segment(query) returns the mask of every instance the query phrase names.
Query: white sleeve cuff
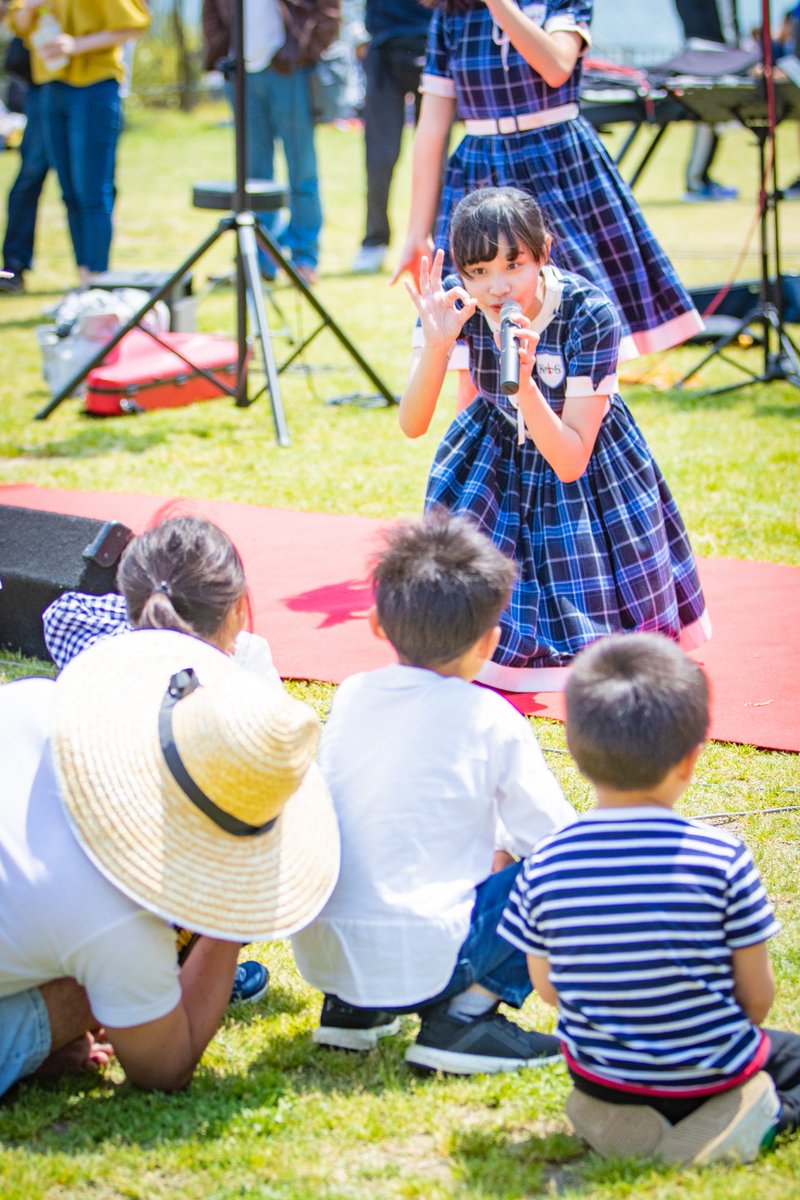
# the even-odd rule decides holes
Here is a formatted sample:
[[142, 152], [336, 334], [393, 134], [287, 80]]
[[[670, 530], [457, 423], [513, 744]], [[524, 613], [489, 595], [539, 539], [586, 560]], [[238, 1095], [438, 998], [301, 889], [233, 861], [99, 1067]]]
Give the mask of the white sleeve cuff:
[[583, 39], [584, 45], [579, 56], [585, 55], [591, 46], [591, 36], [588, 26], [582, 23], [576, 22], [574, 18], [566, 14], [561, 16], [555, 16], [546, 21], [543, 27], [546, 33], [561, 32], [575, 32]]
[[[449, 354], [447, 367], [447, 371], [458, 370], [469, 370], [470, 364], [469, 351], [465, 342], [457, 341]], [[418, 322], [414, 325], [412, 337], [412, 357], [411, 370], [415, 366], [424, 345], [424, 337], [421, 327]]]
[[419, 90], [420, 94], [429, 94], [441, 96], [450, 99], [456, 99], [455, 85], [452, 79], [431, 74], [423, 73], [420, 80]]
[[619, 389], [618, 374], [614, 373], [605, 377], [595, 386], [590, 377], [567, 377], [565, 394], [567, 398], [574, 397], [582, 397], [589, 398], [597, 395], [606, 396], [616, 393]]

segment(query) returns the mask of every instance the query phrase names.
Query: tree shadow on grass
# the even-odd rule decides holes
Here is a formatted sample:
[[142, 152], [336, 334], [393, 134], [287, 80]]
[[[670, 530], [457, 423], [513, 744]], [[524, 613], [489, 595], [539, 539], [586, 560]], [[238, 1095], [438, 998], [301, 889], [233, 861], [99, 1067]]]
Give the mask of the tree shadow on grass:
[[[348, 1134], [339, 1150], [343, 1192], [309, 1166], [309, 1172], [276, 1182], [275, 1196], [332, 1198], [349, 1194], [348, 1186], [372, 1187], [376, 1197], [396, 1193], [381, 1188], [397, 1171], [417, 1177], [420, 1184], [429, 1171], [454, 1195], [492, 1200], [557, 1194], [564, 1190], [592, 1197], [597, 1186], [626, 1181], [631, 1186], [662, 1169], [654, 1163], [635, 1160], [605, 1161], [588, 1152], [582, 1141], [567, 1131], [562, 1114], [498, 1125], [496, 1105], [505, 1082], [491, 1076], [487, 1087], [502, 1089], [494, 1097], [486, 1092], [487, 1080], [476, 1080], [474, 1098], [464, 1099], [463, 1081], [455, 1081], [452, 1097], [445, 1090], [452, 1081], [412, 1074], [403, 1061], [403, 1051], [416, 1026], [406, 1017], [400, 1037], [386, 1039], [374, 1053], [359, 1055], [313, 1047], [308, 1029], [284, 1037], [280, 1024], [294, 1017], [299, 1006], [295, 995], [283, 994], [274, 1014], [257, 1004], [246, 1018], [240, 1005], [224, 1023], [214, 1056], [219, 1060], [229, 1027], [245, 1019], [261, 1042], [258, 1055], [235, 1069], [235, 1053], [228, 1066], [203, 1065], [188, 1091], [171, 1095], [141, 1092], [106, 1077], [28, 1083], [18, 1088], [0, 1109], [0, 1140], [11, 1148], [24, 1145], [27, 1159], [45, 1162], [55, 1155], [78, 1159], [108, 1148], [133, 1148], [145, 1155], [156, 1151], [185, 1163], [185, 1146], [191, 1146], [195, 1171], [239, 1145], [243, 1154], [256, 1140], [294, 1138], [316, 1096], [327, 1111], [335, 1111]], [[363, 1141], [352, 1142], [350, 1121], [363, 1120], [363, 1099], [402, 1090], [412, 1106], [417, 1095], [422, 1112], [430, 1111], [429, 1087], [442, 1089], [441, 1104], [461, 1111], [467, 1103], [472, 1119], [466, 1124], [456, 1116], [446, 1140], [420, 1126], [406, 1129], [387, 1126], [385, 1134], [365, 1132]]]

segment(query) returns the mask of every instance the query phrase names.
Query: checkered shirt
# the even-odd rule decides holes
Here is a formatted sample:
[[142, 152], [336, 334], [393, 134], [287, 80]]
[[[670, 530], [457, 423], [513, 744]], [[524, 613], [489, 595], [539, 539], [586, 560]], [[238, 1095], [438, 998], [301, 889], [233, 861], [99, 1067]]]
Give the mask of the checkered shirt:
[[[665, 328], [675, 319], [695, 309], [670, 262], [650, 230], [636, 202], [591, 126], [581, 116], [562, 123], [513, 135], [465, 135], [449, 160], [435, 235], [436, 246], [446, 250], [445, 271], [453, 269], [447, 254], [449, 227], [453, 209], [464, 196], [481, 187], [514, 186], [536, 197], [555, 240], [551, 260], [591, 281], [616, 303], [623, 336], [659, 333], [659, 340], [651, 346], [625, 341], [623, 359], [647, 349], [664, 349], [688, 337], [687, 329]], [[581, 67], [580, 58], [570, 79], [561, 88], [549, 88], [515, 50], [497, 43], [490, 12], [482, 4], [462, 16], [448, 16], [438, 9], [433, 18], [423, 90], [455, 96], [460, 115], [476, 119], [535, 112], [578, 100]], [[549, 0], [541, 21], [545, 28], [584, 30], [591, 17], [592, 4], [586, 0]]]
[[[462, 14], [448, 17], [440, 8], [434, 14], [429, 34], [428, 51], [421, 89], [456, 96], [458, 116], [464, 119], [479, 119], [535, 112], [577, 102], [580, 84], [581, 59], [568, 80], [561, 87], [552, 88], [534, 71], [501, 31], [484, 4]], [[588, 30], [593, 8], [591, 0], [548, 0], [548, 3], [518, 4], [524, 13], [549, 33], [557, 30], [579, 32], [588, 44]]]
[[59, 670], [78, 654], [99, 640], [126, 632], [132, 628], [128, 622], [125, 600], [120, 594], [93, 595], [75, 592], [65, 592], [53, 602], [43, 613], [44, 636], [48, 651]]
[[[515, 560], [519, 570], [509, 606], [501, 618], [501, 640], [494, 660], [511, 668], [564, 666], [582, 647], [611, 632], [658, 631], [677, 639], [682, 628], [698, 620], [705, 607], [694, 558], [678, 509], [634, 419], [616, 390], [608, 393], [609, 406], [586, 471], [576, 482], [562, 482], [529, 438], [518, 446], [516, 414], [509, 400], [499, 393], [499, 357], [491, 330], [479, 313], [463, 327], [479, 397], [454, 420], [437, 452], [428, 481], [425, 508], [442, 507], [471, 516], [500, 549]], [[604, 395], [614, 377], [620, 326], [613, 305], [580, 277], [550, 271], [547, 286], [561, 288], [555, 312], [540, 333], [536, 362], [547, 365], [546, 379], [540, 372], [536, 382], [555, 411], [560, 413], [566, 394], [588, 394], [588, 381]]]

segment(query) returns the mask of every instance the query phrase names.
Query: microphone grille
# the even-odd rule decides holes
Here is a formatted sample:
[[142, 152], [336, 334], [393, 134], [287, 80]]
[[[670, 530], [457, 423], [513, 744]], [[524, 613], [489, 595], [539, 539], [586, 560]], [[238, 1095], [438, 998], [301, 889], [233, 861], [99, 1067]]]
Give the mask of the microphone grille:
[[502, 320], [513, 315], [522, 314], [522, 310], [521, 306], [518, 302], [511, 300], [504, 302], [500, 310], [500, 319]]

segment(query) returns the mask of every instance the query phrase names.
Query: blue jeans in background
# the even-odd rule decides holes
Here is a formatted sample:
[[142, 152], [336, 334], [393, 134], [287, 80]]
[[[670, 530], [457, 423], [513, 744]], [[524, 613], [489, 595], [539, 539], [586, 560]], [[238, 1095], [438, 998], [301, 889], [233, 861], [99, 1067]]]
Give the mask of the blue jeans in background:
[[29, 270], [32, 265], [38, 203], [49, 167], [45, 141], [42, 112], [42, 87], [29, 84], [25, 104], [26, 124], [20, 148], [20, 168], [8, 196], [7, 223], [3, 249], [3, 264], [5, 269], [17, 272]]
[[[296, 265], [316, 268], [319, 258], [319, 240], [322, 218], [310, 97], [310, 80], [313, 67], [297, 69], [285, 76], [269, 68], [256, 72], [247, 72], [245, 88], [246, 165], [248, 178], [274, 181], [274, 154], [276, 138], [281, 141], [286, 160], [290, 198], [289, 222], [282, 229], [280, 213], [259, 214], [259, 223], [285, 248]], [[265, 259], [261, 264], [267, 273], [274, 273], [274, 266]]]
[[48, 156], [57, 172], [67, 212], [70, 233], [77, 265], [95, 273], [107, 270], [112, 234], [112, 218], [115, 196], [115, 164], [117, 143], [121, 125], [121, 104], [117, 79], [109, 79], [83, 87], [77, 87], [58, 81], [42, 84], [43, 116]]

